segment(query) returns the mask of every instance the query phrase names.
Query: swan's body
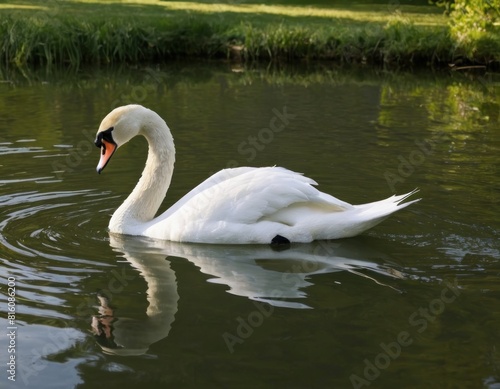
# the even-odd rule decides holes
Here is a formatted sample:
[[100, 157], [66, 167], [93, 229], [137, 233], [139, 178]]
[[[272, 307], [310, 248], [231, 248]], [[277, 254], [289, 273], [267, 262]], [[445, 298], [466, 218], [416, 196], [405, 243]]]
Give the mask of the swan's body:
[[96, 171], [102, 171], [116, 149], [137, 135], [145, 136], [149, 144], [148, 158], [142, 176], [133, 191], [113, 215], [109, 224], [110, 231], [114, 233], [143, 236], [165, 240], [185, 242], [245, 244], [250, 243], [292, 242], [310, 242], [314, 240], [343, 238], [358, 235], [379, 223], [393, 213], [419, 200], [400, 203], [414, 192], [363, 205], [352, 205], [317, 190], [314, 181], [300, 174], [278, 167], [251, 168], [245, 167], [223, 170], [210, 177], [187, 194], [160, 216], [154, 217], [164, 198], [170, 184], [175, 160], [175, 150], [172, 136], [168, 127], [161, 117], [154, 112], [139, 105], [128, 105], [114, 110], [104, 118], [97, 134], [96, 145], [102, 148], [102, 156]]

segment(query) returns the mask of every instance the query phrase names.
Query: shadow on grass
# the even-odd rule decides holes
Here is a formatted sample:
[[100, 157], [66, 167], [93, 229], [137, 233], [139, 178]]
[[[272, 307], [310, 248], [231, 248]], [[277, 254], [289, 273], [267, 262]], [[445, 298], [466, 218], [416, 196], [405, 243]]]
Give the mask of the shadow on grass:
[[193, 16], [205, 18], [212, 21], [222, 19], [227, 23], [238, 24], [242, 22], [249, 23], [258, 23], [263, 25], [280, 21], [287, 24], [302, 25], [328, 26], [333, 22], [349, 25], [364, 25], [368, 23], [384, 24], [392, 16], [396, 14], [408, 15], [415, 23], [425, 25], [445, 24], [446, 20], [441, 15], [441, 10], [436, 7], [424, 6], [392, 5], [388, 3], [367, 5], [350, 5], [344, 1], [334, 5], [321, 4], [303, 4], [299, 2], [276, 2], [272, 5], [264, 5], [259, 1], [240, 1], [236, 0], [223, 2], [186, 1], [188, 2], [164, 1], [159, 3], [145, 2], [130, 3], [82, 2], [73, 0], [47, 0], [42, 7], [39, 2], [29, 1], [14, 1], [3, 7], [0, 6], [0, 14], [27, 17], [42, 17], [43, 13], [61, 17], [84, 17], [89, 19], [104, 18], [108, 19], [129, 18], [151, 18], [182, 17]]

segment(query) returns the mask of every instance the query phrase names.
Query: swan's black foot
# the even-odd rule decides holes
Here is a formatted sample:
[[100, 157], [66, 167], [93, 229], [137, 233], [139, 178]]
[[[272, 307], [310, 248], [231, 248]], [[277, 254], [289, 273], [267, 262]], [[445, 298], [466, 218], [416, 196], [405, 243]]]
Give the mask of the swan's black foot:
[[288, 249], [290, 246], [290, 241], [286, 238], [278, 234], [271, 240], [271, 247], [274, 249], [282, 250], [283, 249]]

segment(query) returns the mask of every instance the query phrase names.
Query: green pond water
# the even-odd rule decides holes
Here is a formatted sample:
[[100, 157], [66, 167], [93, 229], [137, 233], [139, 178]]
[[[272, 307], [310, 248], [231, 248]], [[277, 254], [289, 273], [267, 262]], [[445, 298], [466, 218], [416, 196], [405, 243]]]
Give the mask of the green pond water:
[[[498, 74], [454, 72], [391, 73], [366, 69], [343, 70], [324, 65], [311, 69], [243, 69], [224, 64], [201, 63], [45, 72], [1, 72], [0, 91], [0, 388], [420, 388], [500, 388], [500, 198], [500, 94]], [[361, 236], [344, 240], [293, 245], [280, 251], [267, 246], [226, 246], [183, 244], [108, 235], [108, 219], [137, 182], [146, 159], [147, 143], [138, 138], [117, 152], [101, 176], [95, 173], [100, 151], [92, 143], [101, 120], [113, 107], [135, 102], [157, 111], [168, 122], [176, 141], [177, 159], [173, 182], [161, 209], [167, 208], [208, 176], [225, 167], [278, 165], [301, 172], [317, 181], [321, 190], [356, 205], [419, 189], [421, 200]], [[282, 124], [279, 131], [270, 130], [272, 123]]]

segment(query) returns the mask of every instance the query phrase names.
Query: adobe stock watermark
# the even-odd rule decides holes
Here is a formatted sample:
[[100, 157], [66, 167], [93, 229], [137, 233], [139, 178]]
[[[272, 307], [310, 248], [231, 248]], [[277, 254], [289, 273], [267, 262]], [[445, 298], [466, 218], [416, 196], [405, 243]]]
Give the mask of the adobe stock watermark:
[[237, 326], [234, 333], [226, 332], [223, 333], [222, 337], [230, 353], [234, 353], [235, 347], [237, 344], [241, 344], [253, 334], [256, 328], [260, 327], [264, 322], [265, 319], [270, 317], [274, 311], [274, 307], [269, 304], [254, 301], [253, 304], [255, 305], [256, 309], [249, 313], [246, 318], [239, 316], [236, 318]]
[[[246, 161], [249, 162], [255, 159], [258, 153], [263, 151], [274, 139], [276, 134], [284, 131], [289, 124], [298, 115], [289, 113], [287, 105], [282, 107], [281, 111], [276, 108], [272, 109], [273, 116], [270, 119], [268, 127], [261, 128], [256, 135], [251, 135], [239, 144], [237, 149], [240, 155], [247, 156]], [[237, 168], [241, 164], [236, 160], [228, 160], [224, 169], [218, 172], [210, 171], [209, 176], [217, 175], [212, 180], [213, 184], [198, 194], [196, 205], [196, 210], [201, 210], [213, 202], [214, 199], [220, 198], [224, 189], [217, 184], [233, 177], [232, 171], [225, 169]], [[194, 206], [194, 204], [189, 203], [189, 206]]]
[[253, 161], [256, 157], [258, 153], [264, 151], [267, 145], [274, 141], [275, 135], [285, 130], [285, 128], [289, 125], [291, 120], [295, 119], [297, 115], [288, 112], [288, 108], [285, 104], [281, 110], [281, 111], [276, 108], [272, 109], [273, 116], [271, 118], [267, 127], [261, 128], [256, 135], [251, 135], [244, 141], [239, 144], [237, 149], [239, 154], [244, 157], [247, 162]]
[[426, 161], [428, 157], [434, 153], [437, 145], [443, 142], [446, 138], [446, 133], [443, 131], [439, 131], [434, 137], [421, 140], [414, 140], [415, 147], [406, 155], [399, 155], [397, 158], [399, 162], [397, 168], [385, 170], [384, 177], [388, 185], [392, 192], [396, 192], [396, 185], [399, 183], [404, 183], [406, 179], [410, 177], [416, 170], [416, 168], [422, 165]]
[[166, 78], [165, 73], [153, 69], [149, 67], [145, 69], [146, 74], [142, 82], [138, 85], [133, 86], [129, 91], [121, 93], [119, 97], [111, 103], [110, 111], [122, 105], [135, 104], [141, 104], [147, 99], [150, 94], [157, 92], [159, 86], [166, 84], [164, 79]]
[[381, 351], [372, 359], [364, 358], [364, 367], [362, 375], [356, 374], [351, 374], [349, 378], [353, 388], [357, 389], [368, 386], [381, 375], [384, 370], [388, 369], [393, 361], [400, 357], [404, 350], [406, 348], [413, 344], [415, 340], [412, 336], [412, 333], [420, 334], [424, 332], [445, 310], [447, 305], [453, 303], [460, 294], [460, 290], [456, 278], [453, 283], [445, 282], [445, 286], [438, 297], [434, 299], [425, 307], [421, 307], [414, 311], [408, 318], [409, 329], [400, 331], [393, 340], [387, 343], [380, 343], [380, 347]]
[[[86, 129], [81, 131], [80, 140], [75, 146], [70, 149], [64, 159], [53, 161], [51, 165], [52, 171], [57, 179], [62, 180], [66, 173], [73, 173], [77, 167], [81, 165], [85, 157], [95, 152], [95, 147], [94, 142], [97, 128], [94, 130]], [[151, 68], [146, 68], [143, 81], [138, 85], [133, 86], [129, 91], [121, 93], [117, 99], [112, 102], [110, 109], [111, 110], [121, 105], [125, 105], [133, 103], [139, 104], [146, 100], [148, 96], [156, 91], [158, 87], [163, 83], [164, 74]]]
[[[234, 353], [236, 345], [241, 345], [253, 335], [256, 329], [262, 326], [266, 320], [274, 313], [275, 307], [272, 305], [264, 302], [254, 301], [253, 303], [256, 309], [251, 311], [246, 317], [239, 316], [235, 319], [236, 323], [236, 329], [232, 332], [226, 331], [221, 335], [227, 348], [230, 353]], [[268, 296], [260, 296], [272, 299], [283, 299], [288, 297], [283, 290], [286, 289], [294, 290], [300, 287], [303, 283], [305, 275], [309, 275], [314, 273], [321, 269], [321, 262], [316, 259], [302, 259], [300, 263], [296, 263], [281, 275], [280, 288], [273, 289]], [[326, 240], [324, 241], [319, 241], [313, 252], [313, 257], [319, 258], [333, 255], [335, 248], [340, 246], [339, 242]]]
[[62, 180], [65, 174], [74, 172], [77, 167], [81, 164], [85, 157], [95, 151], [94, 140], [95, 142], [95, 131], [86, 129], [81, 131], [80, 140], [75, 147], [71, 148], [63, 160], [53, 161], [51, 165], [52, 171], [57, 179]]

